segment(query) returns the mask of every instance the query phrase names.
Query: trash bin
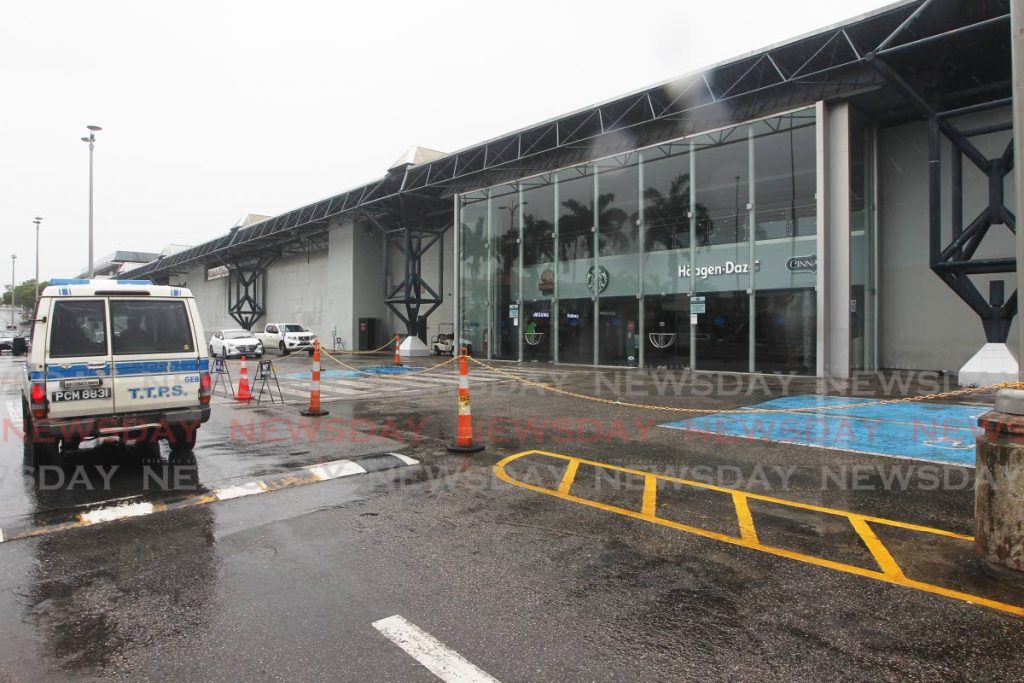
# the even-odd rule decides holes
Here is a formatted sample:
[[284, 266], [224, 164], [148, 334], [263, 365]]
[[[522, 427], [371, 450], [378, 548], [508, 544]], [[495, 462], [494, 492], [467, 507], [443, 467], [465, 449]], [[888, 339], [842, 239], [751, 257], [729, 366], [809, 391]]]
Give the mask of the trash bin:
[[12, 356], [21, 356], [27, 354], [27, 345], [25, 337], [19, 337], [14, 337], [12, 341]]

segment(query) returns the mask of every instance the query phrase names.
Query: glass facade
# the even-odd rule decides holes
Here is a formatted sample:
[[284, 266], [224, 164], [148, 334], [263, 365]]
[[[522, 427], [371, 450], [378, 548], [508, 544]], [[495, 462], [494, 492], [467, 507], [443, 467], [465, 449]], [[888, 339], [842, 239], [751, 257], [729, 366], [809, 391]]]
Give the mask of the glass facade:
[[460, 300], [463, 335], [479, 354], [498, 359], [608, 365], [689, 368], [704, 370], [814, 373], [816, 362], [817, 201], [815, 111], [811, 108], [651, 147], [460, 196]]
[[875, 320], [877, 307], [876, 292], [875, 253], [876, 246], [874, 202], [875, 132], [873, 124], [859, 116], [854, 115], [850, 125], [850, 186], [849, 190], [850, 204], [850, 364], [852, 370], [876, 370]]

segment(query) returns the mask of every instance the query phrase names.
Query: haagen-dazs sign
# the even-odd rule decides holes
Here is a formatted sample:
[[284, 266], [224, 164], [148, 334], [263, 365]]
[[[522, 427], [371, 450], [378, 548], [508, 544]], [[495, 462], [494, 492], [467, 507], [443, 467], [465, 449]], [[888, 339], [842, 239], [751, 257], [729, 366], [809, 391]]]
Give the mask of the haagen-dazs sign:
[[795, 256], [787, 259], [786, 264], [787, 270], [794, 273], [801, 272], [816, 272], [817, 265], [816, 258], [816, 254], [812, 254], [807, 256]]
[[678, 267], [678, 277], [683, 278], [688, 278], [695, 274], [697, 278], [702, 280], [712, 277], [724, 275], [741, 274], [749, 273], [749, 264], [745, 263], [738, 263], [730, 261], [726, 261], [722, 264], [718, 265], [699, 266], [692, 268], [688, 265], [683, 265]]
[[[746, 274], [750, 272], [750, 265], [746, 263], [741, 263], [730, 261], [726, 261], [720, 264], [698, 266], [682, 265], [678, 267], [678, 278], [689, 278], [693, 276], [701, 280], [721, 276]], [[805, 256], [796, 256], [785, 259], [785, 269], [791, 273], [816, 273], [817, 265], [816, 253]], [[765, 268], [765, 264], [759, 267], [762, 272]]]

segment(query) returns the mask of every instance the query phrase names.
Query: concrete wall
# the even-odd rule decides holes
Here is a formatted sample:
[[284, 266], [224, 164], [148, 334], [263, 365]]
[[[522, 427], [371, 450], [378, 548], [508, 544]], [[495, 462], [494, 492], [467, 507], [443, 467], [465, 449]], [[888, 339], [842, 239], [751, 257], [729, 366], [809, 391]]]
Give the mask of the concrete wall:
[[[881, 367], [956, 372], [986, 341], [979, 317], [929, 269], [928, 239], [928, 126], [922, 122], [880, 130], [879, 143], [879, 359]], [[968, 225], [988, 201], [986, 178], [965, 158], [964, 165], [964, 224]], [[991, 229], [975, 258], [1014, 255], [1013, 236], [1006, 227], [996, 226]], [[943, 147], [942, 172], [944, 247], [951, 239], [949, 173], [950, 144]], [[1001, 132], [972, 138], [988, 157], [1000, 156], [1011, 133]], [[966, 127], [1009, 120], [1009, 109], [960, 118], [957, 126]], [[975, 276], [974, 281], [987, 299], [989, 277]], [[1015, 290], [1014, 274], [1003, 275], [1007, 297]], [[1007, 177], [1007, 206], [1016, 213], [1010, 189], [1013, 174]], [[1016, 319], [1010, 339], [1011, 348], [1017, 349]]]
[[[379, 229], [370, 225], [345, 221], [332, 225], [327, 249], [278, 260], [269, 269], [266, 277], [267, 293], [266, 297], [267, 315], [256, 323], [253, 329], [260, 329], [269, 322], [300, 322], [315, 332], [325, 344], [332, 343], [332, 325], [346, 350], [358, 346], [358, 320], [365, 317], [378, 319], [379, 329], [375, 347], [384, 344], [395, 331], [404, 331], [404, 324], [384, 305], [383, 257], [384, 239]], [[171, 281], [192, 289], [208, 337], [218, 329], [240, 327], [228, 314], [228, 278], [206, 281], [206, 268], [196, 265]], [[453, 237], [450, 230], [445, 236], [445, 303], [428, 319], [428, 335], [437, 334], [438, 322], [452, 322], [453, 311], [450, 299]], [[439, 245], [431, 249], [423, 263], [423, 275], [432, 286], [439, 286]], [[391, 284], [398, 282], [404, 275], [404, 262], [401, 252], [395, 249], [391, 255]]]
[[280, 259], [269, 269], [267, 275], [266, 318], [259, 321], [257, 327], [272, 322], [300, 322], [323, 340], [330, 340], [330, 328], [334, 321], [327, 311], [328, 271], [328, 251], [320, 250], [309, 254]]

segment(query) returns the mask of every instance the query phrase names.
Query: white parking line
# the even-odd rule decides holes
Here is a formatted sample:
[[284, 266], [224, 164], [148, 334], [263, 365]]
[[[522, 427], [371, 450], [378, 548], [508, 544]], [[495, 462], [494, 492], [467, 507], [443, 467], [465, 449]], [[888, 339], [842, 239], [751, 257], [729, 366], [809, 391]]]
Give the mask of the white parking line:
[[320, 480], [323, 481], [342, 477], [368, 473], [366, 469], [354, 462], [347, 460], [341, 460], [309, 466], [305, 468]]
[[223, 501], [253, 495], [257, 495], [265, 492], [266, 488], [258, 481], [254, 481], [247, 483], [221, 489], [215, 490], [214, 493], [218, 500]]
[[449, 648], [429, 634], [399, 615], [396, 615], [373, 622], [373, 626], [380, 632], [436, 676], [447, 683], [474, 683], [489, 682], [498, 683], [497, 680]]
[[80, 514], [80, 521], [86, 524], [93, 524], [146, 515], [150, 514], [154, 512], [154, 506], [152, 503], [144, 502], [103, 508]]
[[388, 454], [398, 458], [407, 465], [415, 465], [420, 464], [418, 460], [402, 454], [394, 452], [389, 452]]

